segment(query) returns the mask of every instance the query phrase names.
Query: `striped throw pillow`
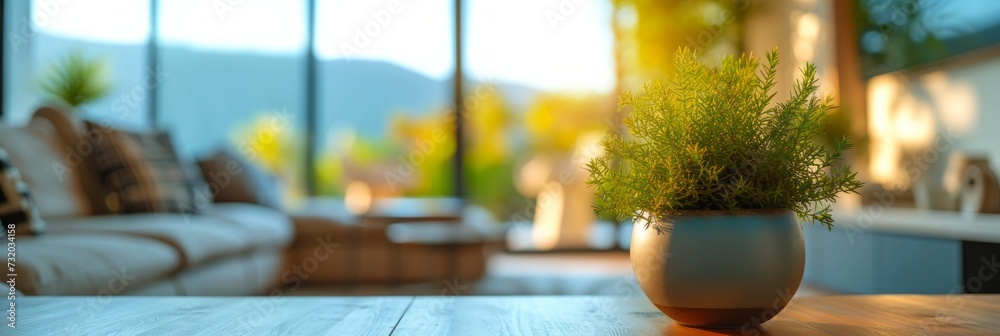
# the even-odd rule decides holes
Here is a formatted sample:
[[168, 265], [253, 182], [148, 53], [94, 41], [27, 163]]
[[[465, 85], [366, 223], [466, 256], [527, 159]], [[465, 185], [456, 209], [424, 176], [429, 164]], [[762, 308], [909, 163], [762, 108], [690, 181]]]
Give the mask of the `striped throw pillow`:
[[7, 152], [0, 149], [0, 220], [6, 232], [13, 227], [15, 234], [40, 234], [44, 232], [45, 224], [40, 217], [32, 199], [27, 184], [22, 181], [19, 171], [11, 164]]
[[195, 213], [199, 212], [194, 203], [194, 189], [175, 152], [167, 133], [131, 133], [87, 122], [87, 126], [90, 132], [100, 132], [104, 137], [97, 145], [95, 160], [99, 173], [104, 179], [106, 186], [116, 197], [118, 206], [120, 212], [129, 213], [154, 213], [158, 212]]

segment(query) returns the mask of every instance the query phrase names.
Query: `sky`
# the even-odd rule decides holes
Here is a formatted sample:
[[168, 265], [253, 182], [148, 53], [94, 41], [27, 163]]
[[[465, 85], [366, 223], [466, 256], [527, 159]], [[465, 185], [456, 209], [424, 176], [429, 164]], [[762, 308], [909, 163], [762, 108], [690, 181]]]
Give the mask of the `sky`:
[[925, 23], [942, 39], [951, 38], [988, 28], [995, 25], [1000, 24], [1000, 1], [992, 0], [966, 0], [962, 1], [937, 1], [934, 12], [925, 12]]
[[[470, 0], [466, 2], [465, 61], [467, 74], [478, 80], [512, 82], [547, 91], [585, 91], [610, 92], [614, 87], [613, 37], [610, 20], [612, 9], [608, 0], [512, 0], [496, 1]], [[452, 0], [391, 0], [369, 1], [345, 0], [317, 0], [316, 55], [325, 60], [350, 58], [392, 62], [438, 80], [450, 77], [454, 64], [452, 38], [454, 23]], [[159, 37], [162, 43], [203, 49], [295, 55], [304, 52], [307, 37], [305, 1], [271, 0], [160, 0]], [[42, 31], [50, 34], [112, 43], [135, 44], [144, 43], [149, 35], [149, 5], [147, 1], [124, 0], [71, 0], [61, 4], [57, 1], [35, 0], [34, 24]]]

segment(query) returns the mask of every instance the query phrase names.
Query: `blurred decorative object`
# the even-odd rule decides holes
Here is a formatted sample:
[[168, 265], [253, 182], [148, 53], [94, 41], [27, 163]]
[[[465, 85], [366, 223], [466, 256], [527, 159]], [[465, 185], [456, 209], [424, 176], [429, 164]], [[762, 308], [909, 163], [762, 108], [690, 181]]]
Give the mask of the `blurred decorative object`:
[[816, 66], [807, 62], [787, 102], [771, 103], [779, 58], [776, 50], [767, 54], [768, 64], [763, 68], [753, 56], [725, 57], [718, 69], [699, 62], [694, 52], [682, 48], [676, 55], [674, 80], [647, 84], [643, 93], [622, 95], [620, 107], [632, 109], [623, 122], [631, 134], [606, 136], [601, 143], [607, 154], [591, 160], [588, 167], [593, 177], [587, 182], [597, 188], [596, 214], [612, 213], [620, 219], [632, 218], [642, 229], [634, 228], [631, 252], [634, 270], [640, 286], [654, 304], [679, 323], [699, 327], [750, 327], [772, 318], [788, 303], [800, 283], [804, 266], [804, 249], [801, 228], [794, 217], [833, 229], [830, 203], [841, 193], [856, 192], [862, 185], [848, 164], [840, 164], [842, 152], [852, 146], [846, 138], [836, 140], [832, 150], [813, 142], [825, 125], [832, 98], [818, 95]]
[[538, 155], [532, 158], [521, 166], [520, 170], [516, 174], [516, 179], [514, 182], [515, 187], [519, 193], [526, 197], [532, 197], [539, 194], [546, 181], [553, 175], [553, 171], [555, 164], [554, 159], [547, 156]]
[[359, 181], [354, 181], [350, 183], [345, 191], [345, 206], [350, 213], [356, 215], [362, 215], [368, 212], [371, 208], [373, 199], [372, 190], [366, 183]]
[[593, 189], [586, 185], [587, 173], [582, 166], [571, 166], [561, 170], [571, 177], [567, 178], [565, 183], [555, 180], [551, 180], [545, 183], [537, 198], [534, 217], [533, 238], [536, 248], [542, 250], [565, 249], [586, 249], [590, 247], [589, 241], [589, 233], [596, 219], [590, 208], [593, 202]]
[[601, 95], [543, 94], [536, 98], [525, 116], [525, 122], [530, 141], [528, 145], [533, 154], [516, 173], [515, 187], [524, 197], [535, 198], [531, 250], [586, 249], [593, 248], [591, 236], [597, 219], [589, 209], [593, 203], [593, 189], [585, 183], [590, 174], [585, 168], [588, 161], [601, 154], [599, 139], [610, 123], [613, 103], [610, 96]]
[[926, 167], [917, 180], [913, 181], [912, 188], [913, 196], [916, 208], [921, 209], [952, 211], [956, 210], [953, 196], [947, 192], [942, 183], [946, 166], [945, 160], [937, 160]]
[[957, 211], [957, 200], [963, 171], [952, 162], [955, 158], [953, 151], [969, 140], [960, 140], [976, 133], [973, 127], [979, 119], [981, 95], [970, 80], [946, 71], [935, 70], [919, 73], [894, 73], [877, 76], [869, 80], [867, 91], [868, 103], [868, 134], [871, 140], [870, 153], [870, 164], [871, 180], [895, 191], [911, 190], [917, 208], [948, 211]]
[[112, 87], [108, 74], [108, 64], [106, 60], [97, 58], [93, 59], [85, 57], [82, 51], [76, 50], [71, 52], [62, 59], [51, 63], [44, 73], [40, 74], [41, 88], [45, 93], [73, 107], [77, 107], [101, 98], [108, 94]]
[[596, 217], [590, 209], [594, 200], [594, 189], [585, 182], [591, 177], [586, 168], [587, 162], [603, 153], [599, 146], [600, 135], [593, 134], [589, 136], [576, 135], [572, 138], [577, 141], [569, 155], [559, 158], [541, 156], [534, 158], [523, 166], [516, 184], [519, 190], [526, 193], [525, 196], [536, 198], [532, 233], [533, 249], [544, 250], [569, 249], [588, 249], [594, 247], [592, 243], [592, 232], [595, 228]]
[[996, 176], [990, 166], [987, 158], [981, 157], [967, 157], [961, 165], [963, 166], [960, 192], [957, 197], [958, 203], [958, 208], [964, 215], [973, 215], [979, 213], [1000, 213], [1000, 185]]
[[960, 199], [960, 209], [964, 214], [987, 213], [996, 213], [1000, 212], [1000, 200], [997, 189], [998, 189], [996, 177], [989, 168], [990, 167], [984, 161], [983, 164], [974, 164], [967, 167], [965, 178]]

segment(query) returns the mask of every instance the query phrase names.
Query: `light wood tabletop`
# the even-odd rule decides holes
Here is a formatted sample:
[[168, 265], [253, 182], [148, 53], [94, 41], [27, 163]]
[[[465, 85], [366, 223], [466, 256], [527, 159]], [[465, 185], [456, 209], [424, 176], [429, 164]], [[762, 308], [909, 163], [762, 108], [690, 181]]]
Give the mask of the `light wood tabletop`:
[[1000, 295], [938, 295], [821, 296], [793, 299], [788, 307], [775, 318], [757, 329], [703, 330], [679, 326], [657, 310], [643, 297], [587, 296], [444, 296], [348, 297], [26, 297], [18, 300], [17, 335], [131, 335], [135, 334], [236, 335], [533, 335], [1000, 335]]

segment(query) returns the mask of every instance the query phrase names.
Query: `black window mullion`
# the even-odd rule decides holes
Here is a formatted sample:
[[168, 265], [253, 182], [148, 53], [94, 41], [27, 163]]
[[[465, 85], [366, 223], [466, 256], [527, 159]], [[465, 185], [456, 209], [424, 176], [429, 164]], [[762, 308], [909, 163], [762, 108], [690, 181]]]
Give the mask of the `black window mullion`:
[[[149, 6], [150, 28], [149, 39], [147, 43], [147, 70], [145, 75], [153, 76], [152, 81], [158, 80], [156, 74], [160, 67], [158, 56], [158, 0], [149, 0]], [[154, 83], [148, 88], [150, 92], [147, 96], [147, 116], [149, 125], [154, 129], [158, 127], [158, 107], [159, 89], [163, 83]]]
[[464, 199], [466, 195], [464, 167], [465, 145], [464, 132], [465, 112], [463, 108], [463, 101], [464, 95], [462, 35], [463, 27], [463, 9], [462, 2], [465, 0], [455, 0], [454, 3], [454, 53], [455, 61], [453, 79], [453, 100], [455, 117], [455, 141], [456, 147], [453, 159], [454, 179], [453, 183], [454, 189], [454, 195]]
[[315, 43], [316, 29], [315, 25], [316, 9], [316, 0], [308, 0], [306, 12], [307, 35], [306, 62], [306, 135], [305, 175], [306, 189], [309, 195], [316, 195], [316, 176], [315, 172], [316, 152], [317, 147], [315, 137], [317, 130], [318, 115], [316, 98], [317, 86], [317, 62], [315, 52]]

